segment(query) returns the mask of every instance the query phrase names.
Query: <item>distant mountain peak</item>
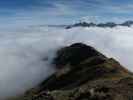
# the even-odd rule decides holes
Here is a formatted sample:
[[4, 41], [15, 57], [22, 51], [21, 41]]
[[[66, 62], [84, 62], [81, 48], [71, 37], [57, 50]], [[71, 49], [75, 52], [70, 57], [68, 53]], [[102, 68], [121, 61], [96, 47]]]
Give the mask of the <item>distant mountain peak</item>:
[[125, 26], [131, 27], [129, 26], [133, 25], [133, 21], [129, 20], [127, 21], [126, 21], [120, 25]]

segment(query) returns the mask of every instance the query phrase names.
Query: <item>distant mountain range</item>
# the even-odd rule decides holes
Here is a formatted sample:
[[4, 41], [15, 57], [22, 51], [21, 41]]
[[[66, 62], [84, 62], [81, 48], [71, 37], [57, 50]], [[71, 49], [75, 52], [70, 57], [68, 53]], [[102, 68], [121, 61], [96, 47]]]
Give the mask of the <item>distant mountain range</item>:
[[114, 23], [116, 22], [112, 22], [100, 23], [96, 24], [92, 22], [88, 23], [86, 22], [82, 22], [76, 23], [72, 25], [69, 25], [64, 28], [69, 29], [70, 29], [74, 27], [99, 27], [108, 28], [112, 28], [118, 26], [124, 26], [129, 27], [133, 25], [133, 21], [129, 21], [131, 20], [127, 21], [126, 21], [120, 24]]
[[120, 24], [113, 22], [99, 23], [89, 22], [91, 23], [87, 22], [84, 21], [73, 24], [66, 25], [66, 24], [59, 25], [57, 24], [53, 25], [55, 24], [51, 25], [53, 24], [49, 25], [42, 25], [44, 24], [40, 25], [35, 25], [29, 26], [33, 28], [40, 27], [50, 27], [55, 28], [53, 27], [58, 28], [62, 28], [69, 29], [77, 27], [96, 27], [107, 28], [111, 28], [119, 26], [131, 27], [133, 25], [133, 21], [131, 20], [129, 20], [122, 23], [118, 23]]

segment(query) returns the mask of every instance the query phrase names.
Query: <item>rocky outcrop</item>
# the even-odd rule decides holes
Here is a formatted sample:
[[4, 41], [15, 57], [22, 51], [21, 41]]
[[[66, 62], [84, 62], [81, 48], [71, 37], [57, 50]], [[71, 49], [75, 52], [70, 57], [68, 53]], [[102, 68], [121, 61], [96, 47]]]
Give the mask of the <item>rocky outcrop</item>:
[[98, 58], [100, 57], [102, 59], [106, 59], [106, 57], [99, 52], [94, 49], [94, 48], [81, 43], [77, 43], [73, 44], [70, 46], [62, 48], [59, 50], [58, 49], [57, 55], [54, 60], [53, 62], [56, 66], [57, 67], [63, 66], [62, 67], [66, 65], [67, 64], [69, 64], [73, 66], [80, 64], [80, 62], [81, 62], [89, 58], [97, 56]]
[[115, 60], [112, 58], [108, 58], [96, 50], [92, 47], [84, 44], [82, 43], [76, 43], [69, 46], [61, 48], [62, 49], [58, 50], [57, 55], [53, 61], [54, 66], [58, 69], [57, 72], [52, 75], [42, 82], [41, 84], [25, 93], [24, 96], [21, 96], [11, 100], [133, 100], [133, 74], [126, 69]]

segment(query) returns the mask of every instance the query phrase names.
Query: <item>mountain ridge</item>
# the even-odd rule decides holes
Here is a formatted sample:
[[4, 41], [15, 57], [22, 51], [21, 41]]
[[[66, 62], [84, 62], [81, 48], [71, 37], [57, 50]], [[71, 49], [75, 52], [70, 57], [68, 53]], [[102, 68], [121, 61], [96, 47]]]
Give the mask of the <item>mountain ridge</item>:
[[69, 25], [66, 27], [64, 28], [69, 29], [76, 27], [95, 27], [108, 28], [112, 28], [118, 26], [124, 26], [129, 27], [133, 25], [133, 21], [131, 20], [127, 20], [129, 21], [126, 21], [122, 23], [118, 24], [114, 22], [112, 22], [100, 23], [96, 24], [92, 22], [89, 23], [84, 21], [82, 22], [77, 23], [70, 25]]
[[83, 21], [72, 24], [57, 24], [53, 25], [55, 24], [43, 25], [44, 24], [40, 25], [34, 25], [28, 26], [33, 28], [40, 27], [46, 27], [57, 28], [61, 28], [70, 29], [76, 27], [93, 27], [108, 28], [113, 28], [119, 26], [131, 27], [133, 25], [133, 21], [132, 20], [128, 20], [122, 23], [111, 22], [99, 23], [89, 22]]
[[133, 73], [128, 70], [122, 66], [119, 62], [112, 58], [109, 58], [104, 55], [92, 47], [82, 43], [74, 43], [74, 44], [64, 47], [63, 47], [57, 51], [57, 55], [56, 56], [53, 60], [53, 65], [59, 70], [52, 75], [46, 79], [40, 84], [32, 89], [28, 90], [25, 94], [16, 98], [8, 99], [9, 100], [132, 100], [133, 98]]

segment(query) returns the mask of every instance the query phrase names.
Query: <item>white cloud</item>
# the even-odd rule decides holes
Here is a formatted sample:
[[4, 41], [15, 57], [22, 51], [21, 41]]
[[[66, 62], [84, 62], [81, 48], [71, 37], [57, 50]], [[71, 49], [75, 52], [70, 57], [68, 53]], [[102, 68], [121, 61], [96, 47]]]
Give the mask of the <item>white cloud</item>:
[[[127, 27], [103, 28], [94, 27], [92, 28], [74, 28], [69, 30], [57, 28], [39, 27], [31, 27], [29, 28], [23, 29], [15, 31], [5, 32], [7, 33], [0, 32], [0, 67], [1, 71], [0, 76], [0, 97], [13, 95], [17, 93], [21, 93], [31, 87], [35, 85], [48, 76], [54, 72], [54, 68], [50, 65], [50, 62], [55, 54], [55, 51], [61, 46], [63, 46], [71, 44], [77, 42], [83, 42], [96, 48], [104, 54], [105, 54], [109, 57], [114, 57], [129, 69], [133, 71], [133, 65], [132, 61], [133, 57], [133, 44], [132, 46], [133, 40], [133, 27]], [[44, 61], [43, 58], [49, 58], [48, 61]]]

